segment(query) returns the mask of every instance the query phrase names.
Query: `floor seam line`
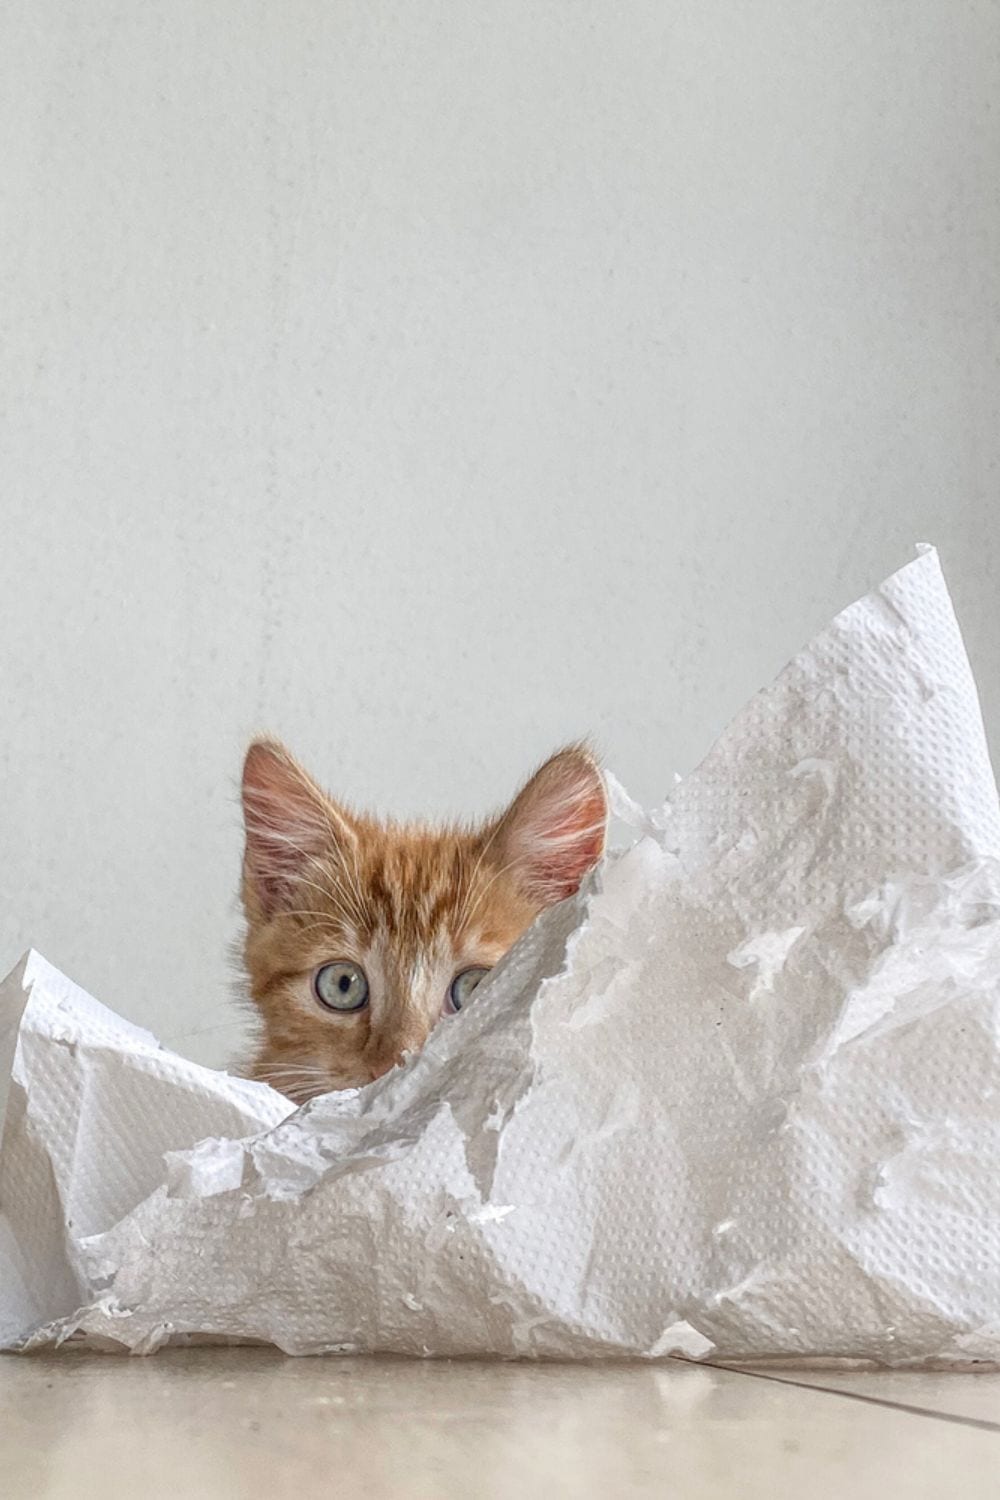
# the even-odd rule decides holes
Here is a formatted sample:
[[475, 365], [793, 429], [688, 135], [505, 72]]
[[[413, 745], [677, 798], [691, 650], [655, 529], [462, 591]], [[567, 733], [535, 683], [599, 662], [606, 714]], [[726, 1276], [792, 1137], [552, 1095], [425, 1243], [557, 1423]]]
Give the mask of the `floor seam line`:
[[820, 1384], [815, 1384], [753, 1370], [736, 1368], [707, 1361], [699, 1361], [714, 1369], [805, 1390], [811, 1390], [917, 1416], [924, 1417], [981, 1430], [1000, 1433], [1000, 1423], [988, 1419], [964, 1416], [958, 1413], [939, 1411], [934, 1409]]

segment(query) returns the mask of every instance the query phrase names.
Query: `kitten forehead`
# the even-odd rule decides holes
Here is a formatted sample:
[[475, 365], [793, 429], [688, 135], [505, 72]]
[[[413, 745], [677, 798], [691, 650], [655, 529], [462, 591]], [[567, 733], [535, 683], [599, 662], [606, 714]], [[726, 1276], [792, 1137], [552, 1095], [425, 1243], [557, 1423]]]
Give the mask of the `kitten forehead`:
[[458, 942], [479, 898], [495, 872], [478, 865], [479, 840], [474, 836], [389, 830], [362, 846], [353, 872], [346, 870], [341, 878], [349, 881], [352, 872], [356, 878], [370, 935], [385, 933], [391, 940], [414, 952], [432, 948], [446, 938]]

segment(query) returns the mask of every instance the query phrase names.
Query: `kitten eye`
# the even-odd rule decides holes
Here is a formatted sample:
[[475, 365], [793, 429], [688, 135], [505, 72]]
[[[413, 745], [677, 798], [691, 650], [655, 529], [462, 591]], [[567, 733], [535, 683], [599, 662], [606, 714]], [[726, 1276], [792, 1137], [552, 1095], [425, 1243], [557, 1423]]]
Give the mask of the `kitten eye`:
[[368, 980], [360, 966], [350, 961], [342, 960], [326, 964], [317, 970], [313, 979], [314, 994], [321, 1004], [334, 1011], [345, 1012], [359, 1011], [367, 1004], [369, 993]]
[[445, 1008], [447, 1013], [455, 1013], [461, 1010], [468, 1002], [477, 986], [489, 971], [488, 967], [471, 967], [455, 976], [449, 989]]

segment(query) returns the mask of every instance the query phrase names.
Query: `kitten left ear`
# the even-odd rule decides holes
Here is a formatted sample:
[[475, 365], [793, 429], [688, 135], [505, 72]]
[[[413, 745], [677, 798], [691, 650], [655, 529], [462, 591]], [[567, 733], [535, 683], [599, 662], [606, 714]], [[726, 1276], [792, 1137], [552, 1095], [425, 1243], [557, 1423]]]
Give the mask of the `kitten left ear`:
[[609, 812], [604, 782], [597, 762], [584, 746], [570, 746], [550, 758], [522, 789], [501, 821], [500, 843], [503, 860], [511, 869], [528, 895], [545, 907], [572, 895], [603, 853]]
[[245, 891], [253, 895], [263, 916], [269, 917], [289, 902], [298, 881], [304, 876], [313, 860], [353, 838], [352, 832], [324, 793], [278, 741], [258, 740], [252, 743], [245, 758], [242, 780], [242, 798], [246, 834], [245, 857]]

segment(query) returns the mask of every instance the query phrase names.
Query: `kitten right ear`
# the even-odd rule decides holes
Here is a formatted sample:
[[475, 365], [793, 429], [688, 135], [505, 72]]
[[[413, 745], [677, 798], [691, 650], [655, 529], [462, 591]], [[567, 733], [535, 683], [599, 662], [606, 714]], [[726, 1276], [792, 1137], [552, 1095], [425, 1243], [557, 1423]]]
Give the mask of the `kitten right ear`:
[[242, 800], [246, 837], [244, 864], [244, 900], [252, 899], [258, 914], [266, 918], [274, 915], [283, 905], [289, 905], [297, 882], [319, 856], [332, 851], [345, 839], [354, 839], [353, 831], [316, 784], [279, 741], [255, 740], [247, 751], [242, 774]]
[[520, 792], [500, 822], [500, 850], [506, 864], [532, 899], [544, 907], [572, 895], [603, 853], [608, 819], [607, 795], [600, 767], [584, 745], [572, 745], [548, 759]]

